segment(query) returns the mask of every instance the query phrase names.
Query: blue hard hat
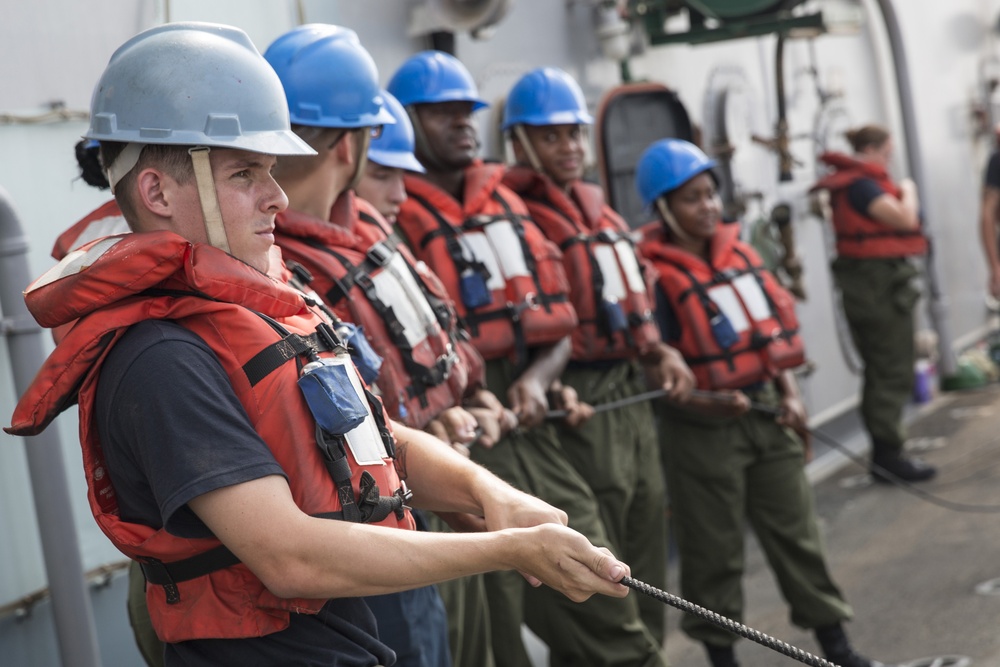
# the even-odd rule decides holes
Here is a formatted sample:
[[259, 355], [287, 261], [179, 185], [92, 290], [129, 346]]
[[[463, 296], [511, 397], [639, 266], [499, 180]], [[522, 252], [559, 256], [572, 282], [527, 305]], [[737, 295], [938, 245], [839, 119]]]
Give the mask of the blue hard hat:
[[392, 116], [384, 109], [378, 81], [378, 73], [374, 61], [361, 44], [354, 31], [336, 26], [325, 26], [321, 24], [309, 24], [297, 28], [281, 36], [267, 49], [264, 56], [276, 71], [284, 88], [292, 123], [309, 126], [336, 128], [357, 128], [393, 124]]
[[635, 182], [639, 194], [645, 206], [651, 206], [659, 197], [675, 190], [699, 174], [710, 170], [716, 166], [716, 162], [708, 157], [703, 151], [693, 144], [684, 140], [670, 138], [658, 140], [645, 149], [637, 164]]
[[414, 155], [415, 145], [415, 137], [412, 124], [404, 108], [394, 96], [384, 89], [381, 93], [384, 99], [385, 109], [394, 117], [396, 124], [384, 126], [381, 134], [376, 138], [372, 139], [367, 154], [369, 161], [383, 166], [424, 173], [425, 169]]
[[588, 113], [584, 96], [577, 82], [568, 74], [560, 69], [548, 67], [534, 69], [524, 75], [512, 88], [507, 98], [504, 112], [503, 129], [507, 130], [516, 125], [543, 125], [592, 124], [594, 118]]
[[303, 46], [325, 35], [349, 33], [347, 36], [356, 40], [357, 36], [354, 31], [337, 25], [318, 23], [311, 23], [298, 26], [286, 32], [274, 40], [264, 53], [265, 58], [280, 76], [284, 77], [285, 73], [282, 68], [286, 68], [288, 64]]
[[412, 56], [403, 63], [392, 77], [387, 87], [388, 91], [395, 96], [404, 107], [416, 104], [462, 101], [472, 102], [474, 111], [485, 107], [489, 104], [480, 98], [475, 82], [466, 67], [455, 57], [441, 51], [424, 51]]

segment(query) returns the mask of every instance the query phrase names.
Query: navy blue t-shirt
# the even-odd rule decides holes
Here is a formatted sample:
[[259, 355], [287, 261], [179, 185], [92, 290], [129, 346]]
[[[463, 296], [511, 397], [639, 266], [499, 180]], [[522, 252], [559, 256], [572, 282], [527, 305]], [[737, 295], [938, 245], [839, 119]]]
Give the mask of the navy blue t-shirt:
[[995, 188], [1000, 189], [1000, 151], [994, 151], [990, 156], [984, 176], [984, 185]]
[[[146, 321], [132, 327], [112, 349], [102, 368], [97, 389], [95, 418], [122, 519], [160, 528], [180, 537], [209, 537], [212, 533], [187, 505], [190, 500], [209, 491], [271, 475], [285, 475], [265, 443], [254, 430], [215, 354], [197, 335], [170, 321]], [[331, 667], [370, 667], [394, 663], [394, 653], [378, 640], [375, 619], [361, 598], [331, 599], [319, 615], [292, 614], [290, 627], [262, 638], [231, 640], [194, 640], [166, 646], [167, 665], [311, 665]]]
[[848, 201], [851, 206], [857, 213], [867, 216], [869, 207], [875, 199], [886, 193], [873, 179], [867, 178], [860, 178], [852, 183], [847, 190], [847, 195]]
[[662, 339], [669, 344], [675, 344], [680, 338], [682, 333], [680, 320], [674, 314], [672, 305], [662, 287], [657, 283], [655, 286], [655, 295], [656, 299], [655, 312], [656, 321], [661, 334]]

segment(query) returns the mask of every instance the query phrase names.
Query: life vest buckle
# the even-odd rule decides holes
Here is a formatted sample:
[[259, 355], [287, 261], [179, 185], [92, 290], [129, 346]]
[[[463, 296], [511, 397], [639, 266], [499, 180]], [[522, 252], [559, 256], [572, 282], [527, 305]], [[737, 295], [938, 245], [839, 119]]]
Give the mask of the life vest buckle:
[[383, 242], [379, 241], [370, 247], [366, 254], [368, 259], [377, 266], [384, 267], [390, 262], [396, 252]]
[[[321, 322], [316, 329], [316, 335], [318, 342], [325, 346], [326, 351], [347, 350], [345, 342], [341, 340], [333, 328], [325, 322]], [[324, 350], [314, 348], [314, 352], [324, 351]]]
[[137, 559], [145, 579], [151, 583], [156, 582], [164, 588], [165, 596], [165, 600], [167, 604], [177, 604], [180, 600], [179, 590], [176, 583], [171, 575], [170, 571], [162, 561], [151, 557]]

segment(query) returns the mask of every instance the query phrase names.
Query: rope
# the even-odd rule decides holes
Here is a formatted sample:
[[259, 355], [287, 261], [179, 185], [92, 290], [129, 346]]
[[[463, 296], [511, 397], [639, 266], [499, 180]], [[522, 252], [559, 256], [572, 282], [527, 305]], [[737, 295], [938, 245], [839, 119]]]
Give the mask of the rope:
[[[594, 405], [593, 406], [595, 413], [607, 411], [646, 401], [664, 397], [669, 393], [665, 390], [659, 389], [638, 394], [625, 398]], [[568, 411], [560, 409], [546, 412], [546, 419], [560, 419], [568, 416]]]
[[[819, 440], [831, 446], [859, 466], [867, 470], [871, 469], [877, 471], [895, 486], [907, 492], [924, 501], [952, 511], [967, 513], [993, 514], [1000, 513], [1000, 505], [992, 505], [961, 503], [943, 498], [918, 487], [912, 483], [899, 477], [886, 469], [857, 455], [829, 436], [815, 429], [807, 431]], [[759, 409], [754, 404], [751, 409]]]
[[775, 638], [679, 597], [627, 576], [618, 583], [647, 595], [676, 608], [699, 617], [742, 637], [749, 639], [774, 651], [813, 667], [838, 667], [837, 665]]
[[[919, 487], [910, 482], [899, 477], [883, 467], [857, 455], [831, 437], [816, 429], [807, 429], [808, 433], [835, 449], [857, 465], [867, 471], [876, 471], [895, 486], [927, 502], [952, 511], [968, 513], [982, 513], [987, 514], [1000, 513], [1000, 505], [988, 505], [961, 503], [942, 498]], [[595, 413], [620, 408], [632, 404], [664, 397], [669, 393], [665, 390], [658, 389], [617, 400], [599, 404], [593, 406]], [[762, 413], [777, 416], [782, 412], [779, 407], [751, 401], [750, 409]], [[710, 399], [721, 396], [717, 392], [694, 390], [689, 394], [693, 398]], [[546, 419], [565, 418], [569, 412], [565, 410], [553, 410], [546, 413]]]

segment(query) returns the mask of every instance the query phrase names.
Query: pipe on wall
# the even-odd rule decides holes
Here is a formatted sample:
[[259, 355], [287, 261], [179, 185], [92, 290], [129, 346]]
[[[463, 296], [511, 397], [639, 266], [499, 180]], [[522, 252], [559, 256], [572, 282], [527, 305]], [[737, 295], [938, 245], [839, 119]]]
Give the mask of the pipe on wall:
[[[908, 171], [919, 192], [927, 192], [923, 169], [921, 146], [915, 115], [916, 107], [910, 82], [909, 69], [898, 19], [892, 0], [875, 0], [882, 14], [889, 42], [901, 114], [906, 151]], [[924, 230], [931, 242], [926, 264], [926, 276], [928, 291], [928, 316], [938, 336], [939, 373], [942, 378], [956, 375], [958, 368], [957, 359], [953, 346], [953, 340], [947, 318], [947, 308], [936, 269], [933, 248], [933, 234], [929, 224], [925, 222]]]
[[[37, 436], [25, 438], [25, 447], [45, 566], [51, 597], [61, 664], [65, 667], [100, 667], [101, 663], [93, 612], [88, 595], [77, 533], [70, 500], [64, 459], [57, 429], [52, 426]], [[7, 192], [0, 187], [0, 310], [3, 314], [0, 331], [6, 339], [16, 391], [19, 396], [26, 390], [46, 356], [43, 346], [43, 332], [28, 312], [20, 290], [31, 281], [27, 258], [28, 244]]]

